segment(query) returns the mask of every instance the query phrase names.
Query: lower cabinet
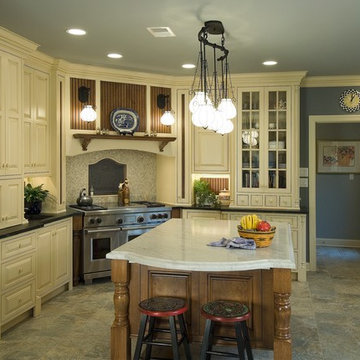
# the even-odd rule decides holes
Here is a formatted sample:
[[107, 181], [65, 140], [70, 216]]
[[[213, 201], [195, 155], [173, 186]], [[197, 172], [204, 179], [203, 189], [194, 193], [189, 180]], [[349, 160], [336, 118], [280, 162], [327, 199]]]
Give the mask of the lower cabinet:
[[1, 333], [1, 328], [15, 318], [35, 306], [35, 286], [36, 260], [36, 232], [28, 232], [28, 233], [8, 238], [1, 241], [1, 298], [0, 335]]
[[35, 316], [41, 311], [41, 304], [44, 299], [48, 299], [59, 292], [66, 283], [68, 289], [72, 289], [72, 217], [67, 219], [54, 222], [39, 229], [0, 240], [0, 277], [0, 297], [1, 301], [0, 324], [0, 333], [16, 324], [24, 313], [32, 309]]
[[41, 304], [41, 297], [45, 296], [64, 284], [68, 284], [69, 289], [72, 287], [72, 219], [71, 218], [57, 222], [52, 223], [39, 230], [37, 238], [36, 279], [36, 287], [37, 307], [36, 312]]
[[182, 218], [191, 219], [197, 218], [210, 219], [221, 219], [221, 213], [220, 211], [212, 210], [195, 210], [191, 209], [187, 210], [188, 209], [183, 209], [182, 212]]
[[296, 269], [292, 270], [296, 276], [298, 281], [306, 281], [306, 214], [286, 213], [278, 213], [255, 211], [232, 211], [212, 210], [182, 209], [182, 217], [190, 219], [193, 218], [204, 218], [217, 219], [240, 220], [241, 217], [250, 213], [256, 213], [261, 219], [266, 220], [271, 223], [274, 222], [288, 222], [291, 226], [292, 239], [296, 265]]

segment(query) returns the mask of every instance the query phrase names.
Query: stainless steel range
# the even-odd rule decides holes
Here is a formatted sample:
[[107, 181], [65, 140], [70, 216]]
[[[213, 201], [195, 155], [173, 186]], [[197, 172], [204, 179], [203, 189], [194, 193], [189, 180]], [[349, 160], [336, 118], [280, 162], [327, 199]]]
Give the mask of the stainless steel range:
[[123, 207], [119, 207], [115, 205], [109, 205], [105, 207], [94, 205], [83, 207], [75, 205], [71, 207], [84, 213], [84, 226], [82, 236], [82, 272], [81, 276], [86, 284], [91, 284], [94, 278], [106, 277], [111, 275], [111, 269], [110, 260], [106, 259], [106, 254], [114, 249], [127, 242], [148, 231], [171, 218], [171, 208], [160, 203], [142, 201], [133, 203], [129, 206]]

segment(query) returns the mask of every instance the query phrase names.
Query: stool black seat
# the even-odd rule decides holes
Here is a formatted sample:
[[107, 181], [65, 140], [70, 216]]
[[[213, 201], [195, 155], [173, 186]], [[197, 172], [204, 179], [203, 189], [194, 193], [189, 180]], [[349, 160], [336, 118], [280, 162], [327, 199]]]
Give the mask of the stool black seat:
[[[179, 347], [182, 343], [184, 346], [185, 354], [187, 360], [191, 360], [191, 356], [186, 326], [183, 314], [189, 309], [183, 299], [170, 297], [154, 297], [141, 301], [139, 304], [139, 310], [142, 314], [141, 315], [140, 327], [134, 356], [134, 360], [139, 360], [143, 343], [146, 345], [145, 360], [153, 359], [151, 355], [152, 346], [165, 346], [172, 347], [173, 355], [173, 360], [180, 360]], [[155, 318], [169, 317], [169, 329], [159, 328], [155, 328]], [[171, 341], [165, 341], [155, 340], [154, 336], [156, 332], [170, 333], [171, 337]], [[180, 332], [180, 339], [178, 336], [178, 331], [176, 327], [176, 316], [178, 321]], [[149, 324], [147, 334], [145, 335], [147, 323]]]
[[[201, 360], [209, 360], [212, 354], [213, 355], [230, 357], [245, 360], [245, 349], [248, 360], [253, 360], [253, 358], [248, 331], [246, 324], [246, 320], [250, 318], [251, 314], [247, 306], [239, 302], [218, 300], [204, 304], [201, 309], [202, 316], [206, 318], [205, 330], [201, 350]], [[218, 351], [212, 350], [213, 341], [215, 337], [214, 332], [214, 325], [219, 322], [224, 323], [234, 323], [236, 336], [235, 338], [220, 336], [215, 336], [218, 338], [227, 341], [237, 341], [238, 354], [222, 351]]]

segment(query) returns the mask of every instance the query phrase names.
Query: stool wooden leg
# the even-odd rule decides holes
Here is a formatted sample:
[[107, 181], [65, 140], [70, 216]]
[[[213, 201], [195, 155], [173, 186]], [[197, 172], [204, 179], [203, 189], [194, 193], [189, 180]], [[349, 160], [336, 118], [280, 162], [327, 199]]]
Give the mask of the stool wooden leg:
[[189, 348], [188, 334], [184, 318], [183, 314], [182, 314], [178, 316], [178, 318], [179, 324], [182, 336], [183, 336], [183, 341], [186, 357], [187, 360], [191, 360], [192, 359], [191, 355], [190, 346]]
[[140, 326], [139, 330], [136, 347], [134, 356], [134, 360], [139, 360], [140, 358], [141, 350], [142, 346], [142, 342], [144, 337], [146, 325], [148, 318], [148, 316], [142, 313], [141, 318]]
[[243, 322], [241, 322], [242, 334], [243, 332], [244, 343], [247, 355], [248, 360], [253, 360], [252, 350], [251, 347], [250, 339], [247, 326], [245, 321]]
[[180, 360], [179, 350], [177, 336], [177, 332], [175, 322], [175, 316], [169, 316], [169, 323], [170, 327], [171, 339], [173, 354], [173, 359], [176, 360]]
[[[150, 334], [149, 339], [149, 341], [153, 341], [154, 332], [155, 318], [156, 317], [150, 317], [149, 321], [149, 325], [148, 334]], [[152, 346], [151, 344], [147, 344], [146, 347], [145, 360], [150, 360], [151, 356]]]
[[207, 319], [206, 321], [204, 334], [203, 336], [203, 340], [201, 350], [200, 360], [206, 360], [210, 359], [210, 355], [207, 354], [207, 351], [210, 351], [212, 347], [212, 334], [213, 324], [211, 320]]
[[245, 360], [244, 343], [244, 341], [240, 322], [236, 322], [235, 325], [236, 338], [238, 351], [239, 357], [240, 360]]

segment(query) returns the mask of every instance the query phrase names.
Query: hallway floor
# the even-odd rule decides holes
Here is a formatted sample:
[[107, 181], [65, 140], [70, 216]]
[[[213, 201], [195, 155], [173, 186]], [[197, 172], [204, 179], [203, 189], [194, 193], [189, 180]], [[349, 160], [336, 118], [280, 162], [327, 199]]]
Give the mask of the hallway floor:
[[[360, 345], [360, 249], [318, 247], [318, 272], [308, 272], [308, 283], [292, 282], [292, 318], [291, 322], [294, 360], [359, 360]], [[98, 281], [90, 286], [81, 285], [60, 295], [43, 305], [41, 314], [36, 318], [31, 318], [4, 333], [0, 342], [0, 359], [13, 360], [62, 360], [109, 359], [110, 325], [113, 320], [113, 287], [111, 281]], [[254, 351], [255, 360], [273, 359], [272, 351]], [[198, 348], [193, 348], [194, 360], [198, 360]]]

